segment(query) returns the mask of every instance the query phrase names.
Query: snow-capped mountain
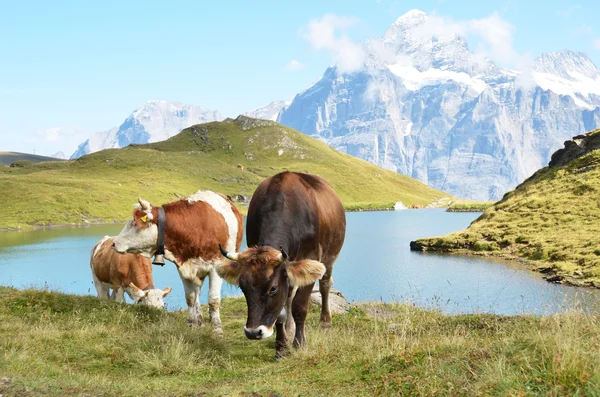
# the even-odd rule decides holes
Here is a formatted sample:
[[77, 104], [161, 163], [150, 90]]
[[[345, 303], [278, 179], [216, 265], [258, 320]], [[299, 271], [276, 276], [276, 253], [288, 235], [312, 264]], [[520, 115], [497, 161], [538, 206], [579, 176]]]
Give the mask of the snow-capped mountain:
[[49, 156], [51, 157], [65, 160], [69, 158], [61, 151], [59, 151]]
[[183, 129], [191, 125], [213, 121], [219, 121], [223, 119], [218, 111], [206, 110], [199, 107], [178, 102], [158, 101], [149, 101], [133, 111], [121, 125], [106, 131], [98, 132], [82, 143], [70, 159], [78, 158], [86, 154], [109, 148], [119, 148], [134, 143], [138, 144], [161, 141], [179, 133]]
[[289, 102], [279, 100], [271, 102], [261, 107], [254, 109], [249, 112], [245, 113], [245, 115], [253, 118], [277, 121], [278, 118], [282, 110], [283, 110], [291, 103]]
[[497, 199], [548, 162], [552, 153], [561, 147], [564, 140], [580, 133], [600, 126], [600, 69], [583, 53], [564, 51], [540, 55], [527, 70], [508, 70], [495, 65], [492, 61], [470, 51], [466, 39], [458, 35], [441, 31], [434, 34], [427, 24], [430, 17], [422, 11], [413, 10], [400, 17], [385, 33], [383, 37], [366, 41], [364, 45], [366, 56], [364, 71], [350, 74], [339, 73], [335, 67], [328, 68], [320, 80], [297, 96], [279, 115], [278, 121], [324, 141], [335, 148], [387, 168], [418, 179], [436, 188], [460, 197], [480, 200]]

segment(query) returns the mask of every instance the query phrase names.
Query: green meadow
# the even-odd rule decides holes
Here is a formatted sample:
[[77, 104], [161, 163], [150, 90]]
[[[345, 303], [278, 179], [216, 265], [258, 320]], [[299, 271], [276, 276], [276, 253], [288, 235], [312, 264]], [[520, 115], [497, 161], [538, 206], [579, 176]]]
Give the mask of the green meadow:
[[318, 308], [314, 306], [308, 316], [307, 344], [284, 359], [274, 361], [274, 340], [251, 341], [242, 336], [247, 308], [243, 298], [224, 298], [222, 313], [224, 336], [214, 336], [208, 327], [191, 328], [186, 325], [185, 312], [170, 312], [102, 300], [89, 296], [78, 296], [38, 290], [17, 290], [0, 286], [0, 394], [7, 396], [60, 396], [69, 395], [102, 396], [296, 396], [307, 395], [352, 396], [380, 395], [535, 396], [596, 395], [600, 389], [600, 317], [575, 313], [547, 316], [449, 315], [399, 304], [356, 304], [346, 314], [334, 315], [332, 329], [319, 329]]
[[157, 204], [173, 201], [203, 188], [229, 195], [250, 197], [258, 184], [266, 178], [284, 170], [308, 172], [320, 175], [331, 184], [348, 210], [389, 209], [400, 200], [406, 205], [417, 204], [425, 205], [450, 196], [427, 186], [411, 178], [381, 168], [332, 149], [324, 143], [294, 130], [269, 121], [241, 117], [237, 119], [192, 126], [166, 141], [143, 145], [133, 145], [120, 149], [110, 149], [88, 155], [74, 161], [27, 163], [21, 167], [0, 167], [0, 190], [4, 196], [0, 217], [0, 229], [77, 224], [123, 222], [130, 216], [132, 207], [138, 196]]

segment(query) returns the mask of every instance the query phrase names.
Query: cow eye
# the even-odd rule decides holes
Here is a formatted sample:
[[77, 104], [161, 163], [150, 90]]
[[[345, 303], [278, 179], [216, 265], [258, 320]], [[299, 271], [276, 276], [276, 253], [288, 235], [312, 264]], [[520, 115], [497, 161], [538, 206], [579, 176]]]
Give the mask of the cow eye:
[[276, 285], [275, 285], [271, 287], [269, 291], [269, 295], [271, 295], [275, 294], [278, 290], [278, 286]]

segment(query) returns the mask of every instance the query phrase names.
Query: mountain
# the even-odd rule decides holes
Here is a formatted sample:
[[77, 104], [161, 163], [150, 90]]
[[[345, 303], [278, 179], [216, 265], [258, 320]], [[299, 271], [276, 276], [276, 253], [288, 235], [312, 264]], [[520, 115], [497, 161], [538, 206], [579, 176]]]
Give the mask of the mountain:
[[54, 157], [42, 156], [33, 154], [17, 152], [4, 152], [0, 151], [0, 165], [9, 166], [16, 162], [20, 162], [21, 165], [24, 165], [29, 162], [35, 163], [42, 162], [55, 162], [62, 161], [62, 159]]
[[290, 102], [283, 101], [273, 101], [268, 104], [250, 111], [244, 114], [249, 117], [268, 120], [277, 121], [281, 112], [284, 108], [290, 104]]
[[364, 43], [365, 65], [362, 71], [350, 74], [341, 73], [331, 66], [316, 83], [296, 96], [280, 114], [278, 121], [327, 143], [334, 148], [386, 168], [415, 178], [433, 187], [463, 198], [478, 200], [496, 200], [545, 164], [568, 137], [600, 126], [600, 69], [583, 53], [565, 51], [543, 54], [526, 70], [508, 70], [471, 51], [465, 38], [442, 31], [433, 35], [432, 24], [436, 22], [422, 11], [414, 10], [402, 16], [388, 28], [383, 37], [368, 40]]
[[69, 158], [62, 152], [62, 151], [58, 151], [50, 156], [50, 157], [65, 160]]
[[554, 153], [548, 166], [541, 169], [487, 210], [464, 231], [441, 237], [422, 239], [410, 243], [412, 250], [478, 253], [495, 257], [517, 259], [532, 269], [542, 272], [549, 281], [600, 287], [600, 201], [597, 196], [600, 191], [600, 130], [595, 130], [583, 135], [579, 135], [565, 142], [564, 147]]
[[139, 196], [156, 203], [164, 203], [195, 192], [199, 189], [209, 189], [246, 201], [261, 181], [283, 170], [294, 170], [314, 173], [323, 177], [333, 186], [347, 209], [392, 208], [395, 203], [429, 205], [447, 204], [452, 198], [415, 180], [337, 151], [317, 140], [299, 132], [271, 121], [239, 116], [238, 118], [195, 125], [164, 141], [147, 144], [135, 144], [119, 149], [107, 149], [70, 161], [26, 165], [21, 168], [0, 169], [0, 184], [3, 194], [2, 209], [0, 213], [0, 228], [22, 227], [34, 225], [111, 222], [122, 222], [130, 216], [132, 205]]
[[164, 140], [178, 133], [188, 126], [200, 123], [222, 120], [221, 114], [217, 111], [205, 110], [199, 107], [178, 102], [158, 101], [148, 101], [131, 113], [119, 127], [115, 127], [106, 131], [98, 132], [82, 143], [71, 157], [73, 159], [107, 148], [121, 148], [133, 143], [146, 143]]

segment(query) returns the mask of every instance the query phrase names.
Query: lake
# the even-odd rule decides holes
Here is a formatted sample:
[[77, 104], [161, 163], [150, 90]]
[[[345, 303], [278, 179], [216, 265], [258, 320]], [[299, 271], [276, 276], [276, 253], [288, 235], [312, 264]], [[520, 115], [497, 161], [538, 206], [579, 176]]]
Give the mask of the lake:
[[[413, 252], [409, 250], [409, 242], [417, 238], [441, 235], [465, 229], [480, 213], [449, 213], [441, 209], [414, 210], [347, 213], [347, 231], [345, 244], [333, 270], [334, 287], [342, 292], [350, 302], [369, 301], [398, 302], [410, 303], [422, 307], [439, 309], [447, 313], [548, 314], [573, 308], [600, 313], [600, 291], [552, 284], [545, 281], [536, 273], [514, 267], [505, 263], [480, 258]], [[117, 235], [123, 225], [97, 225], [77, 228], [58, 228], [32, 231], [0, 232], [0, 285], [22, 288], [44, 288], [77, 294], [96, 294], [90, 273], [89, 262], [91, 248], [105, 235]], [[174, 289], [165, 300], [169, 309], [185, 308], [183, 288], [174, 264], [167, 262], [164, 267], [153, 266], [155, 284], [159, 289], [169, 286]], [[222, 296], [240, 296], [242, 291], [224, 282]], [[205, 283], [201, 295], [201, 302], [206, 304], [209, 284]]]

